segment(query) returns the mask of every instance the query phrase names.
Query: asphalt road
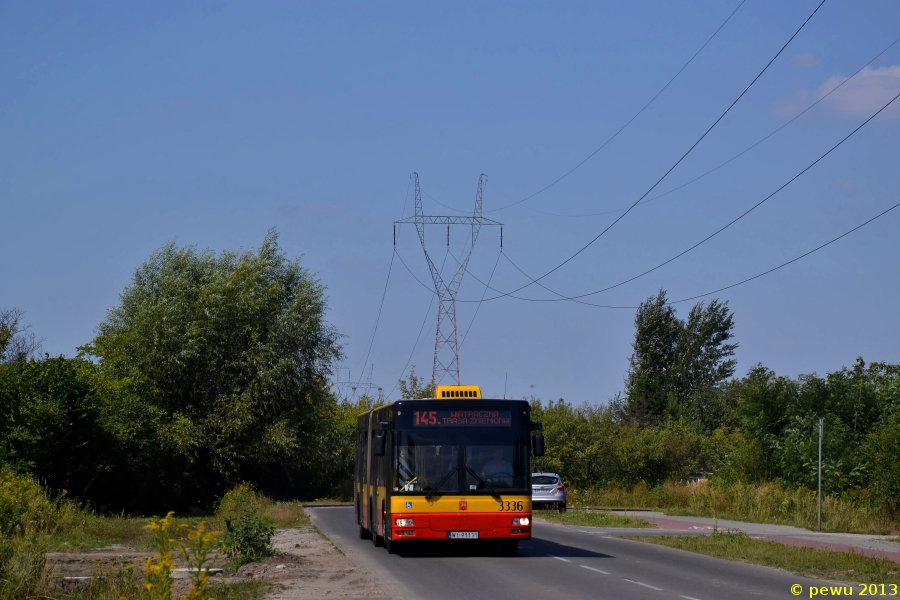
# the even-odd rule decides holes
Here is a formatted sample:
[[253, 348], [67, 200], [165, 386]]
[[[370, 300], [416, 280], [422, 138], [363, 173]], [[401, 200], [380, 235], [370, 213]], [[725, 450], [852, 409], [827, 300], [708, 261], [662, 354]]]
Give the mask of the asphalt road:
[[628, 534], [620, 529], [614, 530], [564, 526], [541, 523], [534, 524], [532, 541], [521, 543], [518, 557], [502, 557], [495, 549], [476, 546], [464, 541], [410, 546], [390, 556], [384, 548], [376, 548], [370, 540], [359, 540], [352, 507], [309, 509], [316, 525], [357, 565], [392, 583], [406, 600], [454, 600], [463, 598], [483, 600], [520, 599], [558, 600], [591, 598], [712, 600], [723, 599], [796, 598], [791, 592], [791, 584], [802, 584], [804, 597], [809, 598], [808, 586], [823, 583], [768, 568], [742, 564], [616, 537]]

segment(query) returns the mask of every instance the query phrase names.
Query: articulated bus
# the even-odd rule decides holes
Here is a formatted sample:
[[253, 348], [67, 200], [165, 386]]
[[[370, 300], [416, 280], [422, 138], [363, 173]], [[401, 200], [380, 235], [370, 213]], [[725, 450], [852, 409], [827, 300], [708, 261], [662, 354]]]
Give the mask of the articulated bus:
[[361, 539], [371, 538], [377, 546], [383, 544], [390, 553], [396, 552], [398, 545], [421, 540], [482, 540], [499, 545], [503, 554], [516, 555], [519, 541], [531, 539], [531, 455], [544, 455], [544, 441], [540, 423], [531, 422], [529, 403], [522, 400], [483, 399], [478, 385], [436, 386], [434, 399], [400, 400], [362, 414], [358, 418], [355, 470], [355, 513]]

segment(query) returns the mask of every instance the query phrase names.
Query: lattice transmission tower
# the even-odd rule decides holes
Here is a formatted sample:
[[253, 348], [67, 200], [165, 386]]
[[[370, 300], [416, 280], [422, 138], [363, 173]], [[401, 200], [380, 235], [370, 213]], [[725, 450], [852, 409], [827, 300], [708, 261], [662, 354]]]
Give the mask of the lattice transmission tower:
[[[435, 291], [439, 301], [433, 367], [432, 382], [437, 384], [446, 376], [460, 385], [456, 303], [456, 298], [479, 233], [482, 226], [502, 226], [502, 223], [482, 217], [482, 194], [488, 176], [481, 173], [478, 182], [473, 216], [427, 216], [423, 214], [421, 192], [417, 173], [412, 173], [410, 177], [414, 180], [415, 196], [415, 215], [395, 222], [394, 242], [396, 246], [396, 224], [415, 223], [424, 254], [434, 283]], [[459, 265], [451, 279], [447, 281], [429, 254], [426, 246], [425, 233], [425, 225], [447, 225], [447, 245], [449, 249], [450, 225], [467, 225], [471, 227], [471, 240], [465, 258], [459, 261]]]

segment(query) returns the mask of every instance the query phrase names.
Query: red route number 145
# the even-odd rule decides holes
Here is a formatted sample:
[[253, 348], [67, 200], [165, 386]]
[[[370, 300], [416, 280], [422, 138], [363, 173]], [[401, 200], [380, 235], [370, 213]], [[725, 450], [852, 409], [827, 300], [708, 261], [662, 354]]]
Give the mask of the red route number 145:
[[415, 425], [438, 425], [438, 420], [436, 414], [437, 411], [414, 411], [415, 419]]

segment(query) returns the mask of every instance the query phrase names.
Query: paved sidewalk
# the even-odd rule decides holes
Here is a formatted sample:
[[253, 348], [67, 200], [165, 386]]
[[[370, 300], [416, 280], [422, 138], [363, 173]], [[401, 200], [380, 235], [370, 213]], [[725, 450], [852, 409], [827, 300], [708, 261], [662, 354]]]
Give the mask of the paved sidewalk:
[[[710, 533], [716, 528], [720, 531], [736, 530], [744, 533], [753, 538], [773, 541], [787, 545], [813, 548], [844, 552], [855, 552], [866, 556], [883, 558], [900, 563], [900, 543], [887, 540], [892, 536], [862, 534], [818, 532], [792, 526], [754, 523], [727, 520], [716, 520], [709, 518], [681, 516], [667, 516], [660, 512], [650, 511], [610, 511], [617, 514], [643, 519], [658, 526], [657, 532], [684, 533]], [[640, 530], [633, 530], [632, 535], [641, 535]]]

